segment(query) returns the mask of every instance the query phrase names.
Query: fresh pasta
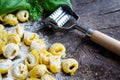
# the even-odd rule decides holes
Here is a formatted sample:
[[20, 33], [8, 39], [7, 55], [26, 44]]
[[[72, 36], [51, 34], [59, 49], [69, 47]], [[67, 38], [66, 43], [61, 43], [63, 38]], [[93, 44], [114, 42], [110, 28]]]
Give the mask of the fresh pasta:
[[27, 78], [28, 74], [27, 66], [21, 63], [19, 64], [17, 64], [12, 67], [12, 73], [15, 78], [16, 79], [21, 80], [25, 80]]
[[47, 74], [46, 74], [42, 76], [41, 79], [42, 80], [55, 80], [51, 75]]
[[12, 65], [12, 61], [8, 59], [1, 59], [0, 62], [0, 73], [3, 74], [7, 73], [9, 69], [10, 69]]
[[61, 71], [61, 61], [60, 56], [51, 56], [50, 59], [50, 71], [53, 73], [57, 73]]
[[65, 50], [66, 52], [66, 50], [63, 44], [59, 43], [55, 43], [52, 45], [51, 46], [49, 50], [53, 55], [59, 55], [63, 57], [67, 56], [66, 55]]
[[24, 22], [28, 21], [29, 16], [29, 12], [26, 10], [21, 10], [17, 12], [16, 16], [19, 21]]
[[43, 39], [36, 39], [34, 40], [33, 40], [30, 46], [31, 50], [36, 49], [38, 52], [39, 54], [43, 48], [47, 48], [46, 47]]
[[19, 46], [17, 44], [11, 43], [9, 44], [8, 44], [4, 47], [3, 48], [3, 53], [4, 57], [9, 59], [13, 59], [20, 54]]
[[46, 48], [42, 48], [44, 49], [41, 49], [40, 56], [40, 63], [42, 64], [49, 65], [50, 63], [50, 56], [51, 58], [52, 54], [46, 50]]
[[30, 32], [26, 31], [24, 34], [24, 41], [26, 45], [31, 45], [32, 41], [39, 38], [39, 36], [35, 33]]
[[9, 14], [5, 16], [3, 20], [4, 24], [7, 25], [7, 24], [13, 26], [18, 24], [18, 21], [16, 17], [12, 14]]
[[45, 74], [50, 73], [47, 69], [46, 65], [40, 64], [41, 65], [36, 65], [29, 73], [31, 78], [40, 78]]
[[12, 33], [17, 34], [18, 34], [20, 38], [22, 38], [24, 33], [24, 27], [23, 27], [19, 25], [17, 25], [13, 31], [12, 32]]
[[8, 36], [8, 43], [14, 43], [20, 45], [21, 40], [18, 34], [13, 33], [9, 33]]
[[0, 54], [3, 54], [3, 50], [1, 49], [7, 44], [2, 40], [0, 38]]
[[66, 59], [62, 61], [62, 68], [65, 73], [70, 73], [70, 75], [74, 75], [74, 73], [78, 68], [78, 63], [75, 59], [71, 58], [67, 59]]
[[30, 53], [30, 55], [29, 53], [25, 60], [25, 64], [28, 68], [30, 70], [35, 66], [39, 64], [39, 55], [37, 51], [36, 50], [32, 50]]

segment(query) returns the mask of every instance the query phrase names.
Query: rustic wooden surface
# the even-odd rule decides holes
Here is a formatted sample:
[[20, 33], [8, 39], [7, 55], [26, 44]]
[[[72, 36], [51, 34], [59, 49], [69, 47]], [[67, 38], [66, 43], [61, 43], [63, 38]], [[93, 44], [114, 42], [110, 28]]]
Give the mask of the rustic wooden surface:
[[[65, 76], [60, 76], [65, 78], [61, 79], [63, 78], [58, 78], [58, 80], [120, 80], [120, 57], [107, 50], [91, 41], [83, 34], [80, 32], [76, 30], [74, 30], [67, 32], [53, 32], [50, 30], [44, 30], [43, 33], [46, 37], [47, 36], [49, 43], [60, 42], [64, 44], [67, 50], [67, 57], [72, 57], [76, 59], [79, 63], [79, 68], [73, 77], [67, 75]], [[120, 40], [120, 0], [72, 0], [73, 5], [73, 9], [78, 13], [80, 17], [79, 22], [84, 26], [93, 28], [105, 33], [119, 40]], [[59, 76], [61, 75], [56, 75]]]

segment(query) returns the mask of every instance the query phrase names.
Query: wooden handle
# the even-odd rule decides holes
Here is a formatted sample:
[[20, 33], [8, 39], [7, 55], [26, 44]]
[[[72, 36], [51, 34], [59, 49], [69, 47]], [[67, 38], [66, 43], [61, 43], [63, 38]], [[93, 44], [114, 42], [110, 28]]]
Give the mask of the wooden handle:
[[94, 32], [93, 30], [93, 34], [92, 34], [90, 39], [96, 43], [111, 51], [119, 55], [120, 57], [120, 41], [117, 40], [113, 38], [106, 35], [105, 34], [95, 30]]

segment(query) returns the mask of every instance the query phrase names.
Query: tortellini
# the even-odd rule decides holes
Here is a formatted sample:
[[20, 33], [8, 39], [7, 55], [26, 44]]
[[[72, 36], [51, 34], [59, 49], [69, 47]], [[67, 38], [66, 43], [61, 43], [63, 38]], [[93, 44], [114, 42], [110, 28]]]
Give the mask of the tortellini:
[[40, 57], [40, 63], [42, 64], [49, 65], [50, 63], [50, 56], [51, 58], [52, 54], [46, 50], [46, 48], [44, 48], [41, 50]]
[[17, 44], [11, 43], [9, 44], [8, 44], [4, 47], [3, 48], [3, 53], [4, 57], [9, 59], [13, 59], [20, 54], [19, 46]]
[[35, 66], [39, 64], [39, 55], [37, 51], [36, 50], [32, 50], [30, 53], [30, 55], [29, 53], [25, 60], [25, 66], [26, 64], [29, 70], [30, 70]]
[[33, 40], [30, 46], [31, 50], [35, 49], [40, 53], [43, 48], [46, 48], [45, 44], [43, 39], [35, 39], [37, 40]]
[[52, 45], [51, 46], [49, 50], [53, 55], [59, 55], [63, 57], [67, 56], [66, 55], [65, 50], [66, 52], [66, 50], [63, 44], [59, 43], [55, 43]]
[[5, 42], [4, 41], [0, 39], [0, 54], [3, 54], [3, 50], [1, 49], [5, 46]]
[[50, 71], [53, 73], [57, 73], [61, 71], [61, 61], [60, 56], [54, 56], [50, 57]]
[[27, 80], [40, 80], [42, 79], [34, 78], [27, 78]]
[[24, 41], [26, 45], [31, 45], [32, 41], [39, 38], [39, 36], [35, 33], [30, 32], [26, 31], [24, 34]]
[[12, 65], [12, 61], [8, 59], [1, 59], [0, 62], [0, 73], [3, 74], [7, 73], [9, 69], [10, 69]]
[[1, 23], [0, 26], [0, 31], [4, 30], [4, 27]]
[[20, 38], [22, 38], [24, 33], [24, 27], [17, 25], [16, 28], [11, 32], [17, 34], [18, 34]]
[[78, 68], [78, 63], [75, 59], [71, 58], [70, 59], [66, 59], [62, 61], [62, 68], [65, 73], [70, 73], [70, 75], [74, 75], [74, 73]]
[[5, 25], [8, 24], [12, 26], [19, 24], [18, 23], [18, 21], [16, 17], [12, 14], [9, 14], [5, 16], [3, 21]]
[[9, 33], [8, 36], [8, 43], [14, 43], [20, 45], [21, 40], [18, 34], [13, 33]]
[[50, 73], [47, 69], [46, 65], [40, 64], [41, 65], [36, 65], [29, 73], [31, 78], [40, 78], [45, 74]]
[[4, 41], [6, 44], [7, 42], [8, 36], [6, 31], [3, 29], [4, 30], [0, 30], [0, 39]]
[[21, 63], [17, 64], [15, 64], [12, 69], [12, 73], [14, 77], [18, 80], [25, 80], [27, 78], [28, 74], [27, 66]]
[[17, 12], [16, 16], [19, 21], [24, 22], [28, 21], [29, 15], [29, 14], [27, 10], [21, 10]]
[[1, 15], [0, 16], [0, 21], [3, 21], [4, 20], [4, 16], [7, 14], [3, 14]]
[[42, 80], [55, 80], [51, 75], [47, 74], [46, 74], [42, 76], [41, 79]]

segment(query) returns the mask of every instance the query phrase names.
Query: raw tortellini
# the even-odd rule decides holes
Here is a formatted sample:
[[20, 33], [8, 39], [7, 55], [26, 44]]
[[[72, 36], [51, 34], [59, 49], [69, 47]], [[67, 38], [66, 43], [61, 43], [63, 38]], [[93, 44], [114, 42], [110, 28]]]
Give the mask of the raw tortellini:
[[4, 41], [0, 39], [0, 54], [3, 54], [3, 50], [1, 49], [5, 46], [5, 42]]
[[4, 27], [1, 23], [0, 26], [0, 31], [4, 30]]
[[53, 55], [59, 55], [63, 57], [67, 56], [66, 55], [65, 50], [66, 52], [66, 50], [63, 44], [59, 43], [55, 43], [52, 45], [51, 46], [49, 50]]
[[74, 75], [74, 73], [78, 68], [78, 63], [75, 59], [71, 58], [70, 59], [66, 59], [62, 61], [62, 68], [65, 73], [70, 73], [70, 75]]
[[42, 65], [36, 65], [29, 73], [31, 78], [40, 78], [45, 74], [50, 73], [47, 69], [46, 65], [40, 64]]
[[42, 79], [34, 78], [27, 78], [27, 80], [40, 80]]
[[8, 43], [14, 43], [20, 45], [21, 40], [18, 34], [13, 33], [9, 33], [8, 36]]
[[17, 25], [13, 31], [12, 32], [12, 33], [17, 34], [18, 34], [20, 38], [22, 38], [24, 33], [24, 27]]
[[41, 49], [40, 56], [40, 63], [43, 64], [49, 65], [50, 63], [50, 56], [51, 58], [52, 54], [46, 50], [46, 48], [42, 48], [44, 49]]
[[39, 38], [39, 36], [35, 33], [30, 32], [26, 31], [24, 34], [24, 41], [26, 45], [31, 45], [32, 41]]
[[39, 64], [39, 55], [37, 51], [36, 50], [32, 50], [30, 53], [30, 55], [29, 53], [25, 60], [25, 66], [26, 64], [29, 70], [30, 70], [35, 66]]
[[45, 44], [43, 39], [37, 39], [33, 40], [30, 46], [31, 50], [35, 49], [40, 53], [43, 48], [46, 48]]
[[19, 80], [25, 80], [27, 78], [28, 74], [27, 66], [21, 63], [19, 64], [14, 65], [12, 69], [12, 73], [15, 78]]
[[17, 44], [11, 43], [9, 44], [8, 44], [4, 47], [3, 48], [3, 53], [4, 57], [9, 59], [13, 59], [17, 56], [18, 56], [20, 52], [19, 47]]
[[7, 73], [9, 69], [10, 69], [12, 65], [12, 61], [8, 59], [1, 59], [0, 62], [0, 73], [2, 74]]
[[12, 26], [19, 24], [18, 23], [18, 21], [16, 17], [12, 14], [9, 14], [5, 16], [3, 21], [5, 25], [8, 24]]
[[18, 11], [16, 15], [16, 16], [19, 21], [24, 22], [28, 21], [29, 15], [28, 11], [26, 10], [20, 10], [22, 11]]
[[42, 76], [41, 79], [42, 80], [55, 80], [51, 75], [47, 74], [46, 74]]
[[50, 71], [53, 73], [57, 73], [61, 71], [61, 61], [60, 56], [54, 56], [50, 57]]

